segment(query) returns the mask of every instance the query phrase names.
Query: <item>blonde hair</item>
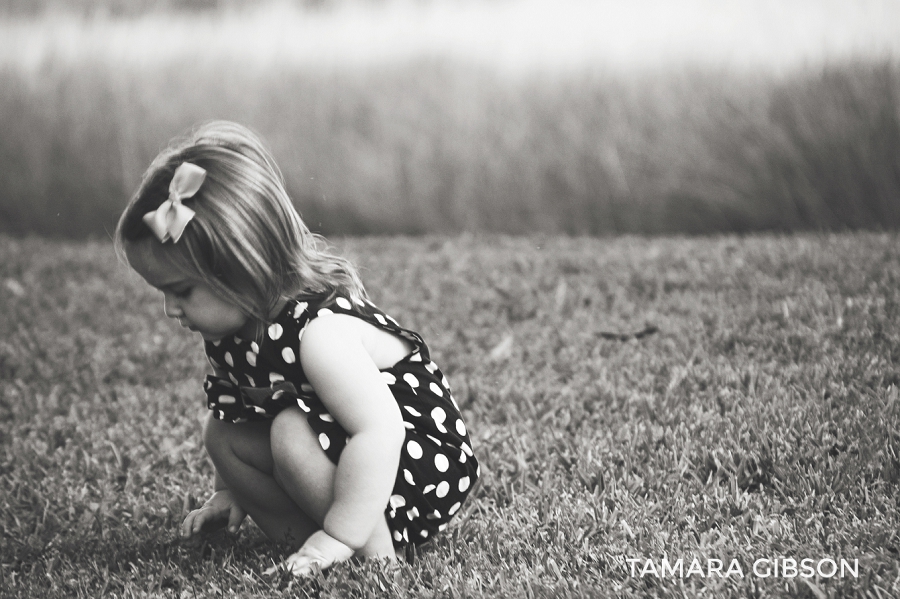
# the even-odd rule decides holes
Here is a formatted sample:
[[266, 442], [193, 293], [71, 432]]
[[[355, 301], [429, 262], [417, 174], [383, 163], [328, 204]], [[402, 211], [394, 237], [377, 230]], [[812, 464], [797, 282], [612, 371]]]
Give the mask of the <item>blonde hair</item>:
[[[347, 259], [329, 253], [322, 237], [311, 232], [303, 222], [288, 196], [280, 170], [258, 136], [244, 126], [224, 121], [213, 121], [200, 126], [183, 138], [177, 139], [153, 161], [119, 220], [115, 235], [116, 251], [127, 264], [126, 245], [150, 238], [155, 256], [168, 262], [187, 276], [203, 282], [221, 296], [261, 323], [267, 322], [273, 310], [284, 300], [305, 293], [343, 294], [365, 299], [366, 293], [355, 268]], [[168, 187], [176, 168], [183, 162], [190, 162], [206, 170], [206, 178], [197, 194], [184, 203], [196, 212], [178, 242], [159, 243], [142, 219], [146, 213], [157, 209], [168, 196]]]

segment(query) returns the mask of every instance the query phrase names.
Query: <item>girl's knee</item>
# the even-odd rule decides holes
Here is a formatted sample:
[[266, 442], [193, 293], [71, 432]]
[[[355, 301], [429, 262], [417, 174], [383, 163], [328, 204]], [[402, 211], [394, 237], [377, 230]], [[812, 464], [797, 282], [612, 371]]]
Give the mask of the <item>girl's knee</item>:
[[267, 422], [248, 422], [237, 424], [221, 421], [210, 416], [207, 420], [204, 430], [203, 441], [208, 454], [212, 459], [217, 468], [226, 467], [230, 464], [238, 462], [251, 466], [256, 469], [264, 472], [271, 471], [272, 458], [269, 449], [269, 434]]
[[308, 422], [306, 414], [298, 408], [288, 408], [278, 414], [272, 424], [270, 439], [273, 468], [273, 475], [280, 485], [288, 491], [306, 513], [321, 525], [328, 507], [333, 499], [333, 488], [336, 466], [329, 459], [320, 445], [317, 435]]
[[314, 433], [306, 420], [306, 414], [298, 408], [288, 408], [281, 411], [272, 422], [270, 434], [270, 442], [273, 458], [276, 463], [285, 459], [289, 459], [299, 451], [307, 452], [314, 442], [318, 448]]
[[223, 430], [225, 423], [216, 419], [209, 415], [204, 426], [203, 435], [204, 446], [210, 456], [215, 457], [222, 454], [223, 451], [230, 451], [227, 441], [227, 435], [225, 435]]

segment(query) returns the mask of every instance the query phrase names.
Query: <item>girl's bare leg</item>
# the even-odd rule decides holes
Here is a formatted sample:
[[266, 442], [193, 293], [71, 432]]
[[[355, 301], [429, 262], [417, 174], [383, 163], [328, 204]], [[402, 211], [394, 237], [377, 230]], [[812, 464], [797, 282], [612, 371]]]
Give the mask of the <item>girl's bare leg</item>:
[[219, 475], [240, 505], [268, 537], [277, 541], [286, 541], [299, 546], [314, 532], [321, 527], [305, 514], [278, 484], [272, 476], [273, 464], [269, 441], [270, 421], [234, 424], [216, 420], [210, 415], [207, 422], [204, 435], [205, 445]]
[[[320, 529], [332, 502], [336, 467], [324, 453], [303, 412], [297, 408], [287, 408], [272, 421], [232, 424], [209, 418], [204, 437], [207, 450], [220, 476], [243, 508], [266, 535], [275, 540], [287, 540], [299, 546], [314, 532]], [[381, 518], [367, 543], [357, 553], [364, 556], [394, 557], [395, 553], [386, 521]]]
[[[301, 509], [315, 520], [320, 528], [333, 501], [333, 495], [336, 467], [325, 454], [320, 445], [316, 434], [308, 424], [305, 413], [298, 408], [288, 408], [279, 413], [271, 425], [271, 446], [274, 464], [274, 478], [290, 497], [294, 498]], [[358, 555], [373, 557], [396, 557], [386, 520], [381, 517], [366, 544], [357, 551]]]

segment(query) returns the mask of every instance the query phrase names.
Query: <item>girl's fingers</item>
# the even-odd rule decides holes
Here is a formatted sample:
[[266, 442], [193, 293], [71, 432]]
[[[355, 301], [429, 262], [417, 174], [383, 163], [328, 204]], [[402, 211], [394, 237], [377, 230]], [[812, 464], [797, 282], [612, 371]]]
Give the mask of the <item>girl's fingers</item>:
[[199, 533], [207, 522], [212, 519], [211, 508], [207, 505], [189, 513], [182, 525], [182, 537], [189, 537]]
[[264, 575], [270, 575], [275, 574], [283, 569], [295, 576], [309, 576], [315, 573], [316, 569], [323, 570], [332, 564], [331, 563], [325, 564], [323, 557], [315, 557], [303, 554], [299, 551], [289, 557], [284, 562], [272, 566], [264, 571]]
[[207, 515], [208, 511], [205, 507], [195, 511], [195, 517], [193, 521], [192, 534], [197, 534], [201, 531], [203, 526], [208, 519]]
[[238, 530], [245, 516], [244, 511], [235, 505], [230, 511], [228, 521], [228, 531], [233, 534], [237, 533]]
[[288, 571], [295, 576], [308, 576], [313, 574], [315, 567], [319, 567], [321, 569], [325, 569], [321, 561], [308, 556], [300, 556], [295, 559], [290, 558], [286, 561], [285, 566]]
[[194, 522], [196, 521], [197, 511], [198, 510], [194, 510], [187, 515], [184, 520], [182, 524], [181, 531], [183, 537], [190, 537], [194, 532]]
[[296, 576], [307, 576], [313, 574], [313, 563], [310, 559], [304, 562], [298, 560], [291, 562], [286, 560], [280, 564], [276, 564], [266, 569], [263, 574], [268, 576], [271, 575], [276, 574], [282, 570], [285, 570]]

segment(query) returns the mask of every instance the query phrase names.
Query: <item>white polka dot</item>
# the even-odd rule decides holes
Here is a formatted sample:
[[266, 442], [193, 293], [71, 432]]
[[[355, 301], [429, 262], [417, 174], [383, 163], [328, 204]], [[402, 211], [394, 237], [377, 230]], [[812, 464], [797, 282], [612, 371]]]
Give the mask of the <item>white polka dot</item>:
[[444, 497], [448, 494], [449, 490], [449, 483], [445, 481], [441, 481], [436, 488], [436, 496], [440, 498]]
[[310, 409], [301, 398], [297, 398], [297, 404], [304, 412], [308, 412], [311, 410]]
[[346, 298], [342, 297], [338, 297], [335, 301], [336, 304], [343, 309], [347, 310], [351, 310], [352, 308], [351, 304]]
[[456, 429], [459, 435], [464, 437], [467, 433], [466, 427], [461, 419], [460, 419], [456, 421]]
[[410, 440], [407, 444], [407, 453], [414, 459], [419, 459], [422, 457], [423, 453], [422, 447], [414, 440]]
[[402, 534], [404, 541], [409, 542], [408, 533], [408, 531], [405, 527]]
[[407, 469], [403, 469], [403, 474], [406, 481], [408, 483], [411, 485], [415, 485], [415, 483], [411, 472]]
[[457, 411], [460, 411], [459, 405], [457, 403], [455, 399], [452, 395], [450, 395], [450, 399], [454, 406]]
[[415, 428], [414, 424], [407, 421], [403, 421], [403, 424], [406, 429], [411, 430], [415, 430]]
[[284, 395], [284, 391], [283, 390], [279, 390], [275, 392], [274, 392], [272, 396], [272, 400], [277, 400]]
[[476, 468], [476, 477], [480, 477], [481, 476], [480, 471], [480, 464], [478, 464]]
[[429, 386], [429, 388], [432, 392], [433, 393], [439, 397], [443, 397], [443, 392], [441, 388], [435, 382], [431, 382]]
[[412, 362], [421, 362], [424, 360], [419, 352], [416, 352], [409, 357], [409, 361]]
[[318, 316], [324, 316], [333, 315], [334, 313], [333, 311], [327, 308], [321, 308], [317, 313]]
[[259, 406], [252, 406], [254, 411], [259, 414], [265, 414], [267, 413], [265, 409]]
[[320, 420], [327, 422], [334, 422], [334, 418], [329, 414], [327, 413], [323, 413], [319, 415]]
[[380, 324], [384, 325], [387, 325], [387, 322], [383, 316], [383, 315], [376, 313], [375, 315], [374, 313], [374, 317]]
[[249, 350], [246, 354], [246, 359], [249, 365], [253, 367], [255, 367], [257, 363], [257, 354]]
[[230, 380], [235, 384], [233, 385], [240, 385], [240, 384], [236, 377], [233, 373], [228, 373], [228, 376]]
[[283, 328], [279, 323], [274, 323], [268, 327], [268, 333], [269, 337], [273, 340], [277, 340], [282, 337], [283, 332]]
[[446, 419], [446, 413], [441, 407], [436, 407], [431, 411], [431, 416], [435, 422], [437, 428], [441, 433], [446, 433], [447, 431], [443, 424]]
[[449, 508], [448, 513], [448, 514], [452, 516], [453, 515], [458, 511], [461, 506], [461, 502], [456, 502]]
[[299, 302], [295, 307], [293, 311], [293, 318], [298, 319], [306, 309], [308, 306], [308, 302]]
[[461, 448], [469, 457], [473, 457], [473, 452], [469, 445], [465, 443], [461, 443]]
[[212, 357], [208, 357], [208, 361], [212, 367], [213, 366], [215, 368], [221, 369], [221, 367]]
[[254, 379], [249, 375], [245, 375], [248, 380], [250, 386], [252, 387], [256, 387], [256, 384]]
[[427, 538], [428, 536], [428, 531], [424, 529], [419, 533], [422, 538]]
[[221, 340], [214, 340], [213, 342], [212, 340], [212, 345], [216, 347], [220, 346]]
[[470, 484], [470, 480], [468, 476], [464, 476], [466, 477], [462, 477], [459, 481], [458, 487], [460, 492], [464, 492], [465, 491], [469, 488]]
[[251, 349], [253, 352], [258, 354], [259, 352], [259, 345], [254, 341], [252, 341], [250, 345], [251, 345]]
[[419, 517], [419, 513], [417, 508], [414, 505], [412, 508], [407, 511], [407, 516], [410, 521], [414, 520], [417, 517]]
[[447, 380], [446, 376], [443, 376], [441, 382], [445, 389], [450, 389], [449, 381]]
[[218, 419], [223, 420], [225, 419], [225, 415], [224, 411], [219, 410], [218, 413]]
[[410, 406], [404, 404], [403, 408], [410, 414], [415, 417], [420, 417], [421, 413], [419, 412], [414, 408]]
[[292, 363], [296, 362], [296, 356], [293, 350], [289, 347], [285, 347], [282, 351], [282, 357], [284, 361], [288, 364], [292, 364]]
[[426, 519], [431, 520], [441, 519], [441, 515], [438, 510], [434, 510], [434, 511], [426, 515]]
[[365, 306], [365, 304], [358, 296], [352, 295], [351, 294], [351, 298], [353, 302], [360, 306]]
[[459, 462], [463, 464], [466, 463], [467, 459], [467, 457], [465, 453], [460, 451]]
[[447, 528], [448, 524], [447, 523], [443, 523], [438, 526], [438, 530], [442, 532], [443, 531]]
[[430, 362], [425, 365], [426, 370], [433, 374], [437, 369], [438, 368], [435, 362]]
[[225, 362], [230, 366], [233, 367], [234, 363], [233, 358], [230, 352], [226, 352], [224, 355]]
[[419, 386], [419, 382], [417, 378], [411, 373], [406, 373], [403, 377], [404, 381], [414, 390]]
[[274, 372], [270, 372], [269, 377], [270, 383], [273, 383], [280, 382], [284, 381], [284, 376], [279, 373]]
[[220, 395], [218, 399], [218, 403], [228, 405], [237, 403], [235, 397], [228, 395]]
[[432, 491], [436, 488], [434, 484], [430, 484], [425, 486], [423, 490], [423, 494], [426, 494]]
[[392, 534], [395, 541], [400, 542], [404, 539], [403, 538], [400, 532], [395, 530]]
[[396, 320], [390, 316], [389, 315], [385, 315], [386, 318], [395, 325], [399, 326]]
[[330, 439], [325, 433], [321, 433], [318, 438], [320, 444], [323, 450], [327, 450], [330, 446]]
[[406, 504], [405, 498], [401, 495], [397, 494], [393, 494], [389, 499], [389, 504], [392, 508], [397, 509], [397, 508], [405, 506]]
[[441, 441], [435, 437], [429, 434], [425, 435], [434, 443], [438, 446], [440, 447], [443, 445]]
[[386, 372], [381, 372], [381, 375], [383, 379], [388, 385], [392, 385], [396, 383], [396, 378], [392, 373]]
[[242, 339], [240, 337], [236, 336], [233, 337], [234, 343], [234, 344], [238, 345], [242, 343]]
[[445, 455], [441, 454], [436, 454], [434, 460], [435, 466], [439, 472], [446, 472], [449, 467], [449, 460]]

